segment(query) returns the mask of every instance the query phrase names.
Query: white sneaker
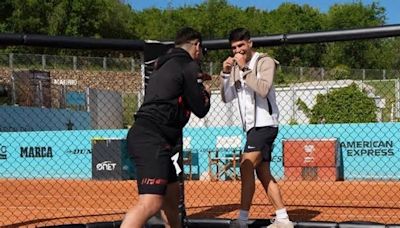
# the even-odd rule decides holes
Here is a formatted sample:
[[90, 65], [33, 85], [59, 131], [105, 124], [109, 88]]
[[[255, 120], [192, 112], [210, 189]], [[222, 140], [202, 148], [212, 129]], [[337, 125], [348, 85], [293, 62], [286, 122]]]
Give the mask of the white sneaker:
[[271, 219], [272, 224], [266, 227], [269, 228], [294, 228], [294, 224], [289, 220], [290, 221], [280, 221], [276, 219]]
[[233, 228], [248, 228], [248, 226], [246, 222], [241, 220], [235, 219], [237, 220], [234, 220], [230, 222], [230, 226], [228, 227]]

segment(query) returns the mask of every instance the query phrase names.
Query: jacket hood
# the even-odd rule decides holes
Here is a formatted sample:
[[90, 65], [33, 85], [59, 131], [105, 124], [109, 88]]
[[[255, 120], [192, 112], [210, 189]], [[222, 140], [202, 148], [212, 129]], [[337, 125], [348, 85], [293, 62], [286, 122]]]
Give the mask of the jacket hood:
[[192, 59], [188, 52], [181, 48], [172, 48], [168, 50], [166, 54], [162, 56], [157, 59], [156, 66], [155, 68], [158, 69], [169, 60], [176, 57], [187, 58], [188, 58]]

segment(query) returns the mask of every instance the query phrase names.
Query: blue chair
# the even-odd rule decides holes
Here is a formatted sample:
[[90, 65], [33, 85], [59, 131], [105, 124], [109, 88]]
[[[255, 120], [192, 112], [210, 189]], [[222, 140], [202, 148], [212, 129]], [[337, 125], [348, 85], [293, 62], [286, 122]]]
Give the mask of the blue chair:
[[[191, 180], [196, 179], [200, 179], [197, 177], [198, 178], [193, 178], [194, 175], [198, 176], [200, 175], [199, 158], [198, 153], [194, 153], [190, 150], [184, 150], [183, 153], [183, 166], [189, 166], [189, 171], [187, 174], [185, 173], [186, 178], [185, 179]], [[193, 172], [193, 168], [196, 167], [197, 167], [197, 172]]]

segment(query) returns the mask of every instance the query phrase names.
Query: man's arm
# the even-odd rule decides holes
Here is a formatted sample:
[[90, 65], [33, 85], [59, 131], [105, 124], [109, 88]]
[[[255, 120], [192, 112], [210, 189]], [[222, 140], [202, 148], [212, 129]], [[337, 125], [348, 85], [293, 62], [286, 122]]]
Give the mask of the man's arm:
[[222, 101], [225, 103], [227, 103], [233, 100], [236, 96], [235, 90], [234, 86], [230, 86], [229, 83], [230, 80], [228, 79], [232, 76], [230, 74], [226, 74], [222, 72], [221, 71], [220, 78], [220, 88]]
[[[254, 66], [258, 68], [258, 70], [254, 69], [245, 73], [245, 81], [248, 86], [252, 89], [259, 95], [262, 97], [266, 97], [273, 83], [275, 71], [276, 69], [276, 63], [272, 58], [268, 57], [262, 57], [258, 62], [257, 66]], [[258, 75], [259, 73], [259, 78], [257, 78], [256, 71]]]
[[189, 108], [197, 117], [202, 118], [207, 114], [210, 108], [210, 96], [211, 96], [210, 92], [206, 90], [205, 86], [203, 84], [203, 80], [200, 68], [198, 64], [194, 62], [192, 62], [185, 66], [183, 72], [184, 78], [183, 83], [183, 87], [184, 99]]
[[235, 61], [236, 61], [234, 57], [228, 56], [223, 62], [222, 66], [222, 70], [220, 74], [220, 87], [222, 102], [227, 103], [233, 100], [236, 96], [235, 89], [233, 85], [230, 85], [231, 78], [234, 77], [234, 73], [233, 69], [235, 68]]

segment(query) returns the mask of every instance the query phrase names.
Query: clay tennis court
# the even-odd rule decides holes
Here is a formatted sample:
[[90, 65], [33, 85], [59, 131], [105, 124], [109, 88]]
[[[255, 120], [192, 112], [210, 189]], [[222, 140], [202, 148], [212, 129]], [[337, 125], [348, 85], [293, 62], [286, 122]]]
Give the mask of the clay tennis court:
[[[2, 179], [0, 183], [0, 226], [5, 227], [38, 227], [67, 224], [77, 224], [108, 221], [120, 221], [128, 207], [136, 201], [136, 183], [132, 181], [95, 181], [61, 180], [18, 180]], [[381, 182], [373, 181], [352, 182], [348, 181], [338, 182], [324, 182], [302, 181], [290, 182], [279, 182], [289, 214], [294, 221], [332, 221], [336, 222], [353, 221], [362, 221], [377, 222], [387, 224], [400, 224], [400, 183], [388, 181]], [[187, 215], [191, 218], [232, 218], [236, 216], [239, 204], [240, 182], [236, 181], [222, 181], [218, 182], [202, 181], [185, 181], [185, 191]], [[273, 209], [263, 191], [261, 186], [258, 182], [250, 217], [255, 218], [267, 219], [273, 216]]]

